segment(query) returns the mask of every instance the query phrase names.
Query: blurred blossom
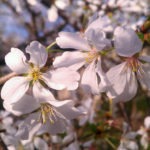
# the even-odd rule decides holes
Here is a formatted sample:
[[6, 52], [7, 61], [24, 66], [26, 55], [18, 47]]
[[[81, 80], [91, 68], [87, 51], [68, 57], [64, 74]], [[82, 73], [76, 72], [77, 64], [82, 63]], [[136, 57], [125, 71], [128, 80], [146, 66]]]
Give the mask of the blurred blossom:
[[[150, 58], [149, 56], [139, 56], [135, 54], [139, 53], [142, 49], [143, 44], [142, 42], [137, 35], [133, 30], [125, 27], [118, 27], [115, 29], [114, 36], [114, 41], [115, 49], [116, 51], [119, 56], [124, 57], [124, 62], [111, 68], [106, 74], [108, 79], [109, 79], [111, 86], [108, 87], [107, 95], [111, 98], [117, 102], [122, 101], [126, 101], [130, 100], [135, 96], [137, 92], [138, 86], [137, 80], [139, 80], [141, 84], [143, 84], [148, 88], [146, 89], [150, 89], [150, 84], [149, 80], [150, 80], [149, 76], [150, 70], [149, 66]], [[142, 63], [145, 62], [147, 63]]]
[[147, 149], [149, 145], [150, 140], [149, 142], [149, 140], [150, 136], [149, 138], [149, 133], [148, 133], [150, 129], [150, 116], [146, 116], [148, 117], [145, 117], [144, 122], [144, 126], [140, 126], [142, 127], [137, 131], [137, 134], [141, 135], [141, 137], [140, 142], [144, 149], [147, 150]]
[[68, 0], [55, 0], [55, 5], [60, 9], [64, 10], [70, 5], [70, 1]]
[[[57, 44], [62, 48], [68, 48], [77, 50], [78, 51], [70, 52], [64, 52], [62, 56], [56, 57], [53, 63], [54, 67], [67, 67], [71, 69], [72, 70], [77, 70], [83, 66], [84, 66], [85, 64], [86, 68], [83, 73], [81, 81], [81, 84], [83, 88], [86, 92], [98, 93], [105, 90], [105, 86], [107, 86], [107, 80], [101, 66], [101, 61], [102, 53], [106, 51], [111, 48], [111, 42], [110, 40], [106, 38], [105, 27], [106, 29], [108, 25], [109, 27], [109, 22], [105, 22], [106, 18], [103, 18], [99, 17], [88, 25], [88, 26], [84, 33], [59, 32], [59, 36], [56, 40]], [[101, 79], [101, 84], [100, 82], [98, 79]]]

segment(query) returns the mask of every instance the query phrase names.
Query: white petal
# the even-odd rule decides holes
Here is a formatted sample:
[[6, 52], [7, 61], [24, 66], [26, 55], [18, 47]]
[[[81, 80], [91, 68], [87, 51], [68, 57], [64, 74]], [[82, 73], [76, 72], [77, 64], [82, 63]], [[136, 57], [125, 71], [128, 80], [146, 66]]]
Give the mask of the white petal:
[[140, 56], [139, 59], [145, 62], [146, 62], [150, 63], [150, 56]]
[[69, 101], [67, 100], [69, 103], [67, 103], [61, 106], [57, 107], [57, 110], [64, 116], [66, 117], [64, 118], [70, 119], [68, 120], [73, 119], [77, 117], [82, 114], [84, 114], [82, 112], [75, 108], [76, 107], [71, 106], [73, 102], [72, 101], [70, 106], [70, 101], [72, 100]]
[[86, 40], [82, 37], [81, 36], [81, 35], [77, 33], [65, 32], [60, 32], [59, 35], [60, 36], [56, 38], [56, 41], [58, 45], [62, 48], [68, 48], [72, 49], [71, 48], [73, 49], [82, 50], [86, 51], [90, 49], [90, 48]]
[[16, 48], [11, 48], [11, 52], [8, 53], [5, 57], [5, 61], [8, 67], [13, 71], [20, 74], [21, 73], [25, 73], [27, 72], [29, 67], [27, 63], [26, 62], [26, 58], [23, 52], [20, 50]]
[[150, 89], [150, 65], [149, 64], [145, 64], [141, 66], [142, 73], [140, 70], [137, 74], [137, 76], [141, 84], [141, 85], [145, 86], [149, 91]]
[[66, 129], [66, 125], [63, 120], [59, 119], [58, 120], [54, 122], [54, 124], [49, 123], [51, 122], [46, 122], [46, 124], [43, 124], [40, 129], [39, 128], [38, 134], [48, 133], [53, 135], [59, 133], [63, 133]]
[[5, 83], [3, 87], [2, 86], [1, 95], [2, 99], [3, 99], [9, 102], [9, 103], [13, 103], [17, 102], [20, 98], [22, 98], [28, 89], [29, 87], [29, 82], [26, 77], [14, 77], [10, 79], [6, 82]]
[[85, 62], [85, 57], [86, 59], [85, 53], [81, 52], [65, 52], [60, 56], [56, 57], [53, 63], [53, 66], [57, 68], [58, 67], [67, 67], [73, 70], [77, 70], [83, 66]]
[[85, 32], [86, 32], [91, 29], [94, 29], [99, 28], [101, 30], [105, 30], [109, 25], [110, 27], [110, 19], [107, 17], [100, 17], [98, 18], [89, 24]]
[[3, 105], [6, 110], [18, 116], [29, 113], [33, 111], [39, 107], [39, 103], [37, 103], [33, 96], [32, 96], [25, 94], [18, 102], [11, 104], [10, 105], [9, 101], [4, 101]]
[[106, 75], [103, 71], [101, 65], [101, 59], [99, 59], [97, 63], [97, 67], [96, 70], [99, 76], [101, 81], [99, 85], [99, 91], [101, 92], [105, 92], [107, 87], [111, 85], [111, 84], [108, 79]]
[[118, 54], [118, 55], [126, 57], [130, 57], [139, 52], [142, 48], [143, 43], [142, 42], [138, 37], [136, 33], [135, 34], [134, 30], [120, 27], [117, 27], [115, 30], [114, 34], [115, 38], [114, 36], [115, 44], [114, 42], [116, 50]]
[[26, 52], [30, 54], [30, 61], [28, 62], [31, 62], [36, 65], [40, 67], [43, 67], [46, 63], [48, 55], [48, 54], [44, 46], [37, 41], [34, 41], [30, 43], [31, 44], [26, 47]]
[[96, 72], [95, 61], [92, 62], [92, 63], [88, 65], [86, 69], [84, 71], [82, 76], [81, 85], [83, 88], [87, 93], [92, 92], [94, 94], [98, 94], [99, 92], [98, 80], [97, 77]]
[[39, 150], [48, 150], [49, 148], [47, 142], [46, 144], [46, 140], [45, 142], [42, 138], [36, 137], [35, 136], [34, 142], [35, 148]]
[[146, 117], [144, 120], [144, 124], [147, 129], [150, 129], [150, 116]]
[[127, 101], [132, 99], [136, 94], [137, 90], [137, 81], [134, 72], [132, 72], [130, 68], [127, 68], [126, 63], [127, 62], [125, 62], [121, 64], [111, 68], [106, 74], [111, 84], [111, 86], [106, 89], [108, 89], [107, 96], [115, 100], [115, 102], [123, 101]]
[[33, 86], [33, 94], [36, 99], [41, 102], [44, 102], [48, 100], [55, 100], [55, 99], [52, 93], [38, 82], [35, 82]]
[[149, 137], [147, 133], [145, 134], [141, 137], [140, 142], [144, 149], [145, 150], [147, 150], [149, 145]]
[[49, 87], [57, 90], [61, 90], [66, 88], [68, 90], [74, 90], [78, 88], [78, 82], [80, 78], [79, 72], [78, 74], [77, 72], [67, 68], [60, 68], [55, 70], [54, 70], [47, 73], [43, 74], [43, 77], [46, 82], [46, 83]]
[[139, 150], [138, 145], [135, 141], [129, 141], [126, 146], [127, 146], [127, 149], [134, 150]]
[[65, 105], [66, 105], [70, 107], [74, 106], [73, 105], [73, 101], [71, 100], [65, 100], [61, 101], [55, 100], [48, 100], [50, 101], [46, 101], [55, 107], [61, 107]]
[[107, 39], [106, 40], [106, 36], [105, 32], [104, 32], [100, 30], [99, 31], [99, 27], [98, 29], [91, 29], [87, 31], [89, 32], [86, 32], [86, 35], [87, 39], [89, 42], [90, 43], [93, 45], [94, 45], [95, 48], [99, 51], [100, 51], [106, 48], [110, 48], [111, 46], [111, 41]]

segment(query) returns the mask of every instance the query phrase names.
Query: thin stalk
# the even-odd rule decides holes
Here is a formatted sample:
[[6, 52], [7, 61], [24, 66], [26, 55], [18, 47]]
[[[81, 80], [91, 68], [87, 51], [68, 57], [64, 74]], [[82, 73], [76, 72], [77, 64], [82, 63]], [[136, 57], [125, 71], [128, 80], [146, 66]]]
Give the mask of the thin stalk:
[[115, 150], [118, 148], [107, 138], [105, 138], [105, 141]]
[[47, 46], [46, 50], [49, 51], [53, 45], [54, 46], [56, 43], [56, 41], [55, 41], [52, 43], [48, 46]]
[[10, 73], [4, 76], [0, 77], [0, 86], [2, 84], [11, 78], [17, 75], [15, 72], [11, 72], [13, 73]]

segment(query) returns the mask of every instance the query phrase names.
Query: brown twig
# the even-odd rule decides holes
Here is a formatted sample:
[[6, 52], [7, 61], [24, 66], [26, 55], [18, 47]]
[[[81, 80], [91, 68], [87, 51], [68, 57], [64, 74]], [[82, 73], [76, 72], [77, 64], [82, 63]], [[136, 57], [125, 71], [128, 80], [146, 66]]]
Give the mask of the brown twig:
[[17, 75], [15, 72], [11, 72], [13, 73], [10, 73], [2, 77], [0, 77], [0, 85], [7, 81], [9, 79]]
[[119, 102], [121, 103], [118, 103], [118, 105], [125, 120], [130, 126], [131, 127], [132, 127], [131, 123], [130, 118], [129, 118], [127, 113], [123, 102]]

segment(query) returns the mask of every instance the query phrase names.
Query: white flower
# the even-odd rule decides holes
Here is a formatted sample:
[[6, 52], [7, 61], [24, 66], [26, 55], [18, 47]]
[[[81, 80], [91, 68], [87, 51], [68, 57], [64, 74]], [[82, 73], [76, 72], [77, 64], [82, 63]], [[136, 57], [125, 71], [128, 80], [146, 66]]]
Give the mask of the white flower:
[[[73, 101], [69, 100], [61, 101], [57, 101], [53, 96], [53, 99], [48, 90], [43, 88], [43, 95], [37, 96], [38, 101], [35, 100], [34, 97], [28, 95], [24, 95], [24, 96], [19, 102], [11, 104], [6, 101], [4, 101], [4, 105], [5, 109], [11, 112], [16, 115], [21, 115], [30, 113], [28, 116], [20, 126], [20, 130], [18, 131], [21, 136], [26, 139], [28, 136], [28, 132], [26, 132], [26, 130], [31, 131], [34, 127], [37, 130], [32, 133], [29, 133], [29, 137], [31, 138], [35, 132], [39, 134], [47, 133], [54, 134], [62, 132], [64, 132], [67, 124], [68, 120], [73, 119], [82, 114], [84, 114], [82, 112], [76, 109], [73, 105]], [[25, 98], [26, 99], [26, 103], [25, 102]], [[29, 103], [29, 104], [25, 104], [27, 103]]]
[[100, 84], [98, 80], [99, 77], [102, 82], [105, 82], [102, 84], [106, 84], [105, 78], [106, 78], [102, 70], [101, 65], [101, 54], [104, 52], [102, 51], [111, 47], [111, 42], [106, 37], [105, 33], [103, 29], [109, 25], [110, 24], [106, 23], [104, 18], [98, 18], [89, 24], [84, 34], [82, 33], [77, 33], [61, 32], [60, 31], [59, 36], [56, 40], [57, 44], [62, 48], [66, 48], [75, 49], [79, 51], [71, 52], [64, 52], [62, 56], [56, 57], [56, 58], [53, 63], [54, 67], [68, 67], [72, 69], [73, 70], [77, 70], [83, 66], [83, 64], [87, 66], [83, 74], [82, 78], [81, 83], [83, 87], [87, 92], [91, 91], [94, 93], [99, 93], [99, 84]]
[[137, 132], [140, 136], [141, 134], [141, 137], [140, 142], [144, 149], [146, 150], [148, 148], [149, 144], [149, 136], [148, 132], [150, 129], [150, 116], [149, 116], [145, 118], [144, 121], [144, 127], [142, 126]]
[[89, 97], [81, 102], [81, 106], [78, 107], [78, 109], [83, 111], [84, 113], [84, 111], [87, 112], [87, 115], [83, 116], [80, 117], [79, 124], [81, 126], [85, 125], [85, 123], [90, 122], [88, 123], [93, 123], [94, 121], [95, 113], [95, 109], [94, 111], [93, 106], [94, 100], [90, 97]]
[[112, 86], [108, 87], [108, 91], [107, 93], [108, 97], [109, 97], [115, 100], [116, 102], [121, 101], [126, 101], [130, 100], [136, 95], [138, 86], [137, 79], [144, 85], [149, 89], [150, 89], [150, 65], [146, 63], [146, 64], [141, 62], [150, 62], [150, 57], [148, 56], [138, 56], [137, 53], [139, 53], [142, 49], [142, 42], [138, 37], [136, 33], [131, 29], [121, 27], [117, 27], [114, 33], [114, 41], [115, 47], [117, 54], [123, 57], [125, 61], [122, 63], [118, 65], [111, 68], [106, 74]]
[[15, 149], [15, 147], [17, 147], [19, 143], [19, 139], [18, 138], [14, 138], [14, 134], [15, 134], [17, 130], [15, 126], [15, 122], [14, 121], [13, 116], [11, 116], [10, 112], [4, 111], [0, 111], [0, 118], [1, 122], [0, 123], [0, 127], [2, 131], [4, 130], [5, 131], [0, 133], [0, 135], [3, 141], [9, 150], [10, 146], [11, 147]]
[[20, 50], [16, 48], [12, 48], [11, 51], [5, 57], [6, 64], [8, 65], [11, 70], [19, 74], [23, 74], [23, 76], [17, 76], [10, 79], [5, 83], [2, 89], [1, 94], [2, 99], [3, 99], [10, 102], [8, 103], [13, 103], [17, 102], [20, 98], [22, 98], [24, 94], [28, 91], [29, 87], [33, 87], [33, 95], [36, 95], [41, 93], [41, 91], [38, 91], [40, 85], [43, 81], [48, 86], [53, 89], [60, 90], [66, 88], [69, 90], [73, 90], [77, 88], [78, 86], [79, 75], [76, 71], [69, 70], [66, 68], [62, 68], [50, 71], [50, 70], [45, 71], [44, 67], [46, 63], [48, 56], [48, 54], [44, 46], [42, 46], [39, 42], [35, 41], [32, 41], [28, 47], [27, 45], [26, 51], [30, 56], [29, 61], [26, 57], [24, 53]]
[[130, 129], [127, 123], [125, 121], [123, 124], [123, 135], [122, 135], [119, 147], [118, 146], [117, 150], [138, 150], [139, 149], [138, 146], [137, 141], [136, 143], [135, 139], [137, 135], [137, 133], [130, 130]]

